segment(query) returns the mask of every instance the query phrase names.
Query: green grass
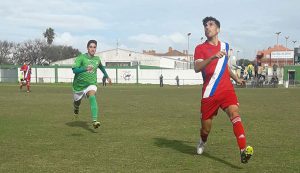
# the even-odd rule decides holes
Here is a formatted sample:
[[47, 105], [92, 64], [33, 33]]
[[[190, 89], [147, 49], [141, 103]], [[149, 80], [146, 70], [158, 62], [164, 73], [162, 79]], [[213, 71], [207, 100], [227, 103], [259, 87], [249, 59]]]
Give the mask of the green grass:
[[195, 154], [195, 147], [199, 138], [199, 113], [201, 90], [200, 86], [192, 86], [179, 88], [168, 86], [163, 88], [153, 85], [118, 85], [104, 88], [98, 87], [97, 97], [101, 114], [100, 118], [102, 125], [97, 131], [92, 128], [88, 100], [83, 100], [80, 110], [80, 120], [73, 120], [72, 107], [72, 91], [69, 85], [32, 85], [32, 93], [19, 92], [17, 85], [0, 84], [0, 172], [93, 172], [300, 172], [300, 140], [299, 136], [300, 128], [300, 88], [288, 89], [237, 89], [240, 105], [240, 110], [246, 133], [248, 143], [254, 147], [254, 157], [245, 165], [240, 163], [240, 156], [230, 121], [223, 112], [219, 110], [219, 115], [214, 119], [212, 132], [209, 137], [205, 153], [200, 156]]

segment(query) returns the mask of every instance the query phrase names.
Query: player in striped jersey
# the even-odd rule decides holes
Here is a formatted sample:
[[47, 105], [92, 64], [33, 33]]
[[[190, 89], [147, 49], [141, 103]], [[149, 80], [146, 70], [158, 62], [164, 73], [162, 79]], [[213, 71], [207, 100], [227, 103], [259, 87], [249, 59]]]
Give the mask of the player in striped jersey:
[[195, 72], [201, 72], [204, 80], [202, 91], [201, 110], [202, 115], [201, 120], [200, 139], [197, 147], [197, 153], [202, 154], [204, 150], [204, 147], [211, 129], [213, 117], [217, 115], [219, 107], [226, 112], [233, 125], [233, 129], [240, 151], [242, 163], [247, 163], [253, 153], [253, 148], [250, 146], [246, 146], [246, 138], [239, 112], [239, 104], [232, 84], [229, 78], [232, 78], [237, 84], [245, 84], [244, 80], [238, 78], [229, 68], [227, 64], [229, 56], [228, 57], [229, 45], [230, 44], [222, 42], [218, 39], [218, 34], [220, 31], [220, 22], [216, 19], [212, 17], [205, 17], [203, 21], [204, 28], [207, 39], [203, 44], [198, 45], [195, 49], [194, 59], [195, 61]]

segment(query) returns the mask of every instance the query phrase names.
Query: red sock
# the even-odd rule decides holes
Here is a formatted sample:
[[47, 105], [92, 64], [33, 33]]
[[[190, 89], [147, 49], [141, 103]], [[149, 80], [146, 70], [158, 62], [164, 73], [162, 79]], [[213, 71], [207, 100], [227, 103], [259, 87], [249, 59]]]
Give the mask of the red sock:
[[231, 121], [233, 125], [233, 130], [237, 140], [237, 142], [239, 146], [240, 150], [245, 149], [246, 147], [246, 138], [243, 126], [241, 120], [240, 116], [237, 116], [232, 119], [231, 120]]
[[208, 134], [203, 133], [201, 129], [201, 138], [203, 142], [206, 142], [207, 140]]
[[27, 85], [27, 91], [30, 91], [30, 87], [31, 86]]

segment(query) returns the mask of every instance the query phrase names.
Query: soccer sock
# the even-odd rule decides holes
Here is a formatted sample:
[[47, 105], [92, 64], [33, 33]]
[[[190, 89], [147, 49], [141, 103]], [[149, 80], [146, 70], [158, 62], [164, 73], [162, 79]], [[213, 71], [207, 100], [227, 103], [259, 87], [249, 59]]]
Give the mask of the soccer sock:
[[201, 130], [201, 138], [204, 143], [207, 141], [208, 135], [209, 134], [203, 133], [202, 128]]
[[27, 85], [27, 91], [30, 91], [30, 87], [31, 86]]
[[74, 101], [73, 104], [75, 109], [79, 109], [80, 103], [81, 105], [81, 100], [77, 100], [79, 101]]
[[246, 138], [242, 122], [241, 123], [241, 119], [240, 116], [237, 116], [232, 119], [231, 120], [231, 121], [233, 125], [233, 130], [237, 140], [237, 142], [239, 146], [240, 150], [242, 150], [246, 148]]
[[97, 121], [98, 115], [98, 107], [95, 95], [91, 95], [93, 96], [89, 96], [90, 106], [92, 118], [93, 121]]

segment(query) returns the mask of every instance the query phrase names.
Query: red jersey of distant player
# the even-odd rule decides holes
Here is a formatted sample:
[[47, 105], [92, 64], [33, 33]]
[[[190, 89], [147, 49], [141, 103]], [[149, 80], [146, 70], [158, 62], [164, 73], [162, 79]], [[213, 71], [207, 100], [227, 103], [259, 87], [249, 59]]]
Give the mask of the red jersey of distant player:
[[23, 79], [26, 80], [26, 82], [30, 82], [31, 76], [31, 69], [30, 65], [25, 64], [21, 67], [20, 71], [23, 71], [23, 76], [24, 74]]
[[[230, 80], [230, 73], [229, 71], [227, 61], [228, 63], [228, 57], [225, 57], [224, 61], [220, 64], [221, 59], [215, 59], [210, 63], [201, 71], [204, 83], [203, 82], [202, 95], [204, 97], [206, 90], [210, 90], [208, 96], [209, 97], [214, 95], [218, 95], [218, 93], [221, 93], [226, 90], [234, 90], [233, 86]], [[209, 44], [207, 41], [202, 44], [198, 45], [195, 49], [194, 59], [195, 61], [199, 60], [200, 61], [205, 60], [213, 56], [218, 53], [221, 49], [221, 42], [219, 41], [217, 46]], [[223, 43], [225, 46], [226, 51], [228, 52], [229, 46], [227, 43]], [[220, 71], [219, 74], [214, 74], [217, 72], [215, 71]], [[216, 69], [219, 68], [219, 70]]]

